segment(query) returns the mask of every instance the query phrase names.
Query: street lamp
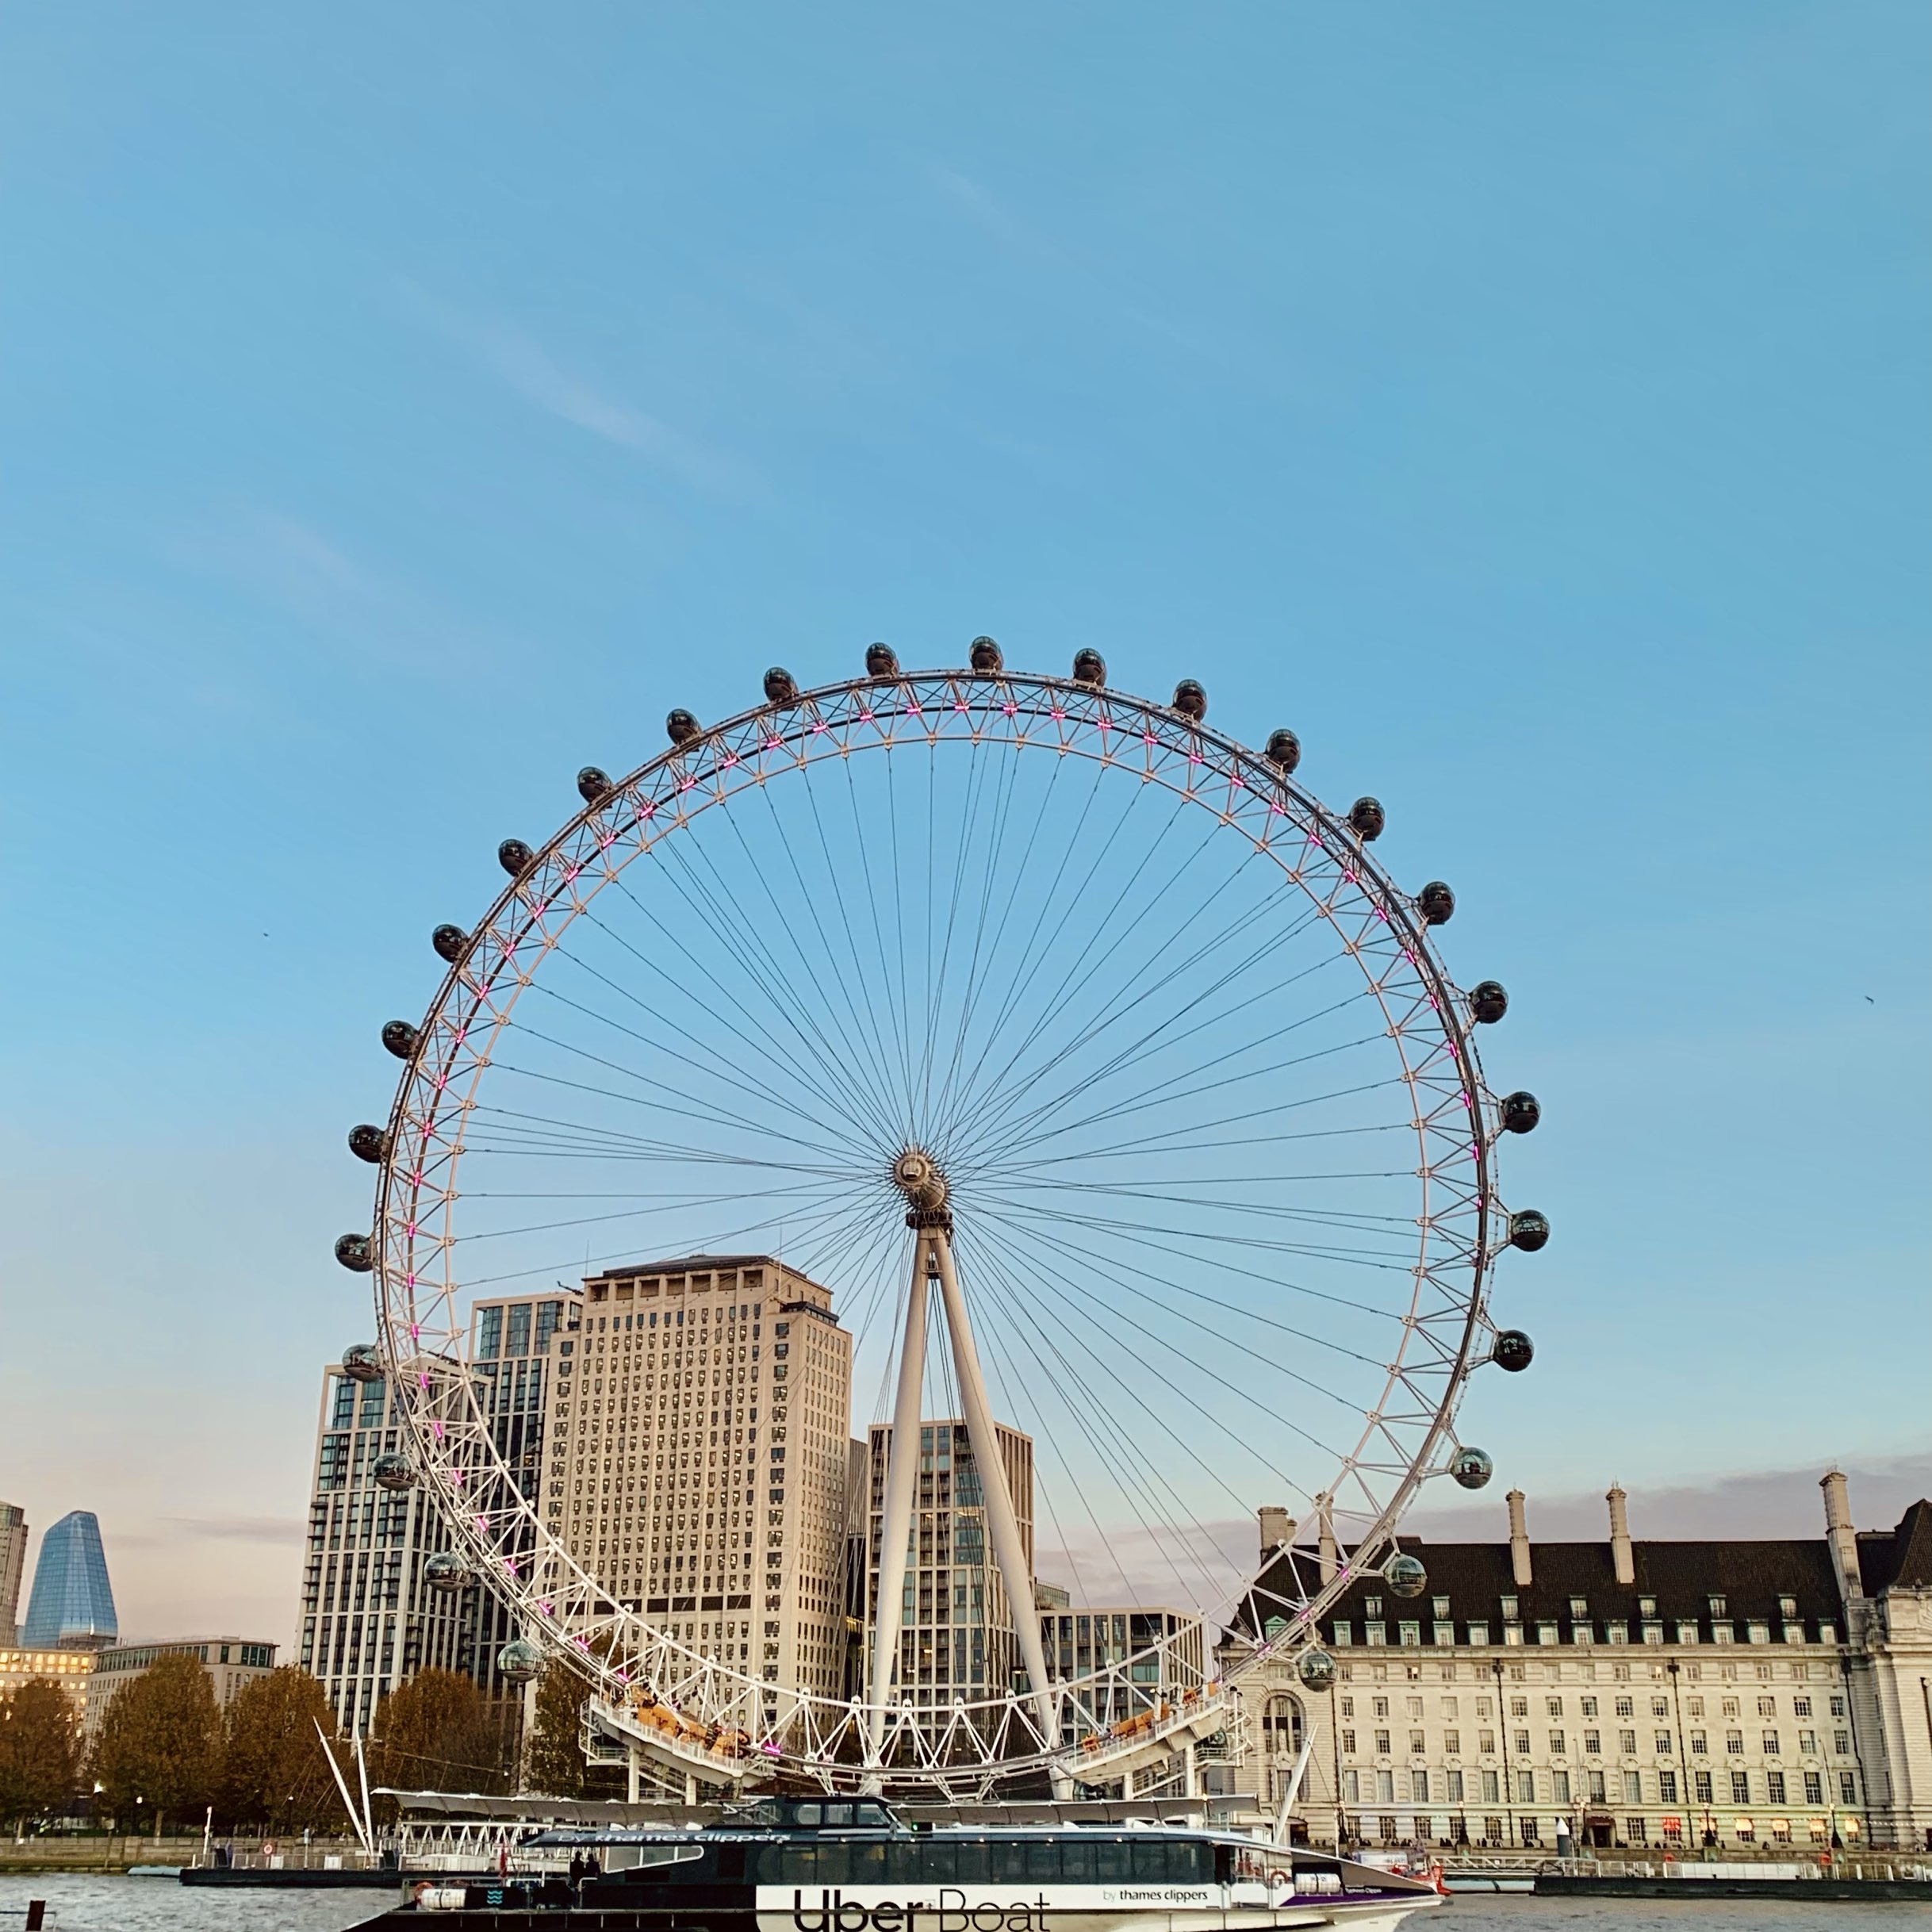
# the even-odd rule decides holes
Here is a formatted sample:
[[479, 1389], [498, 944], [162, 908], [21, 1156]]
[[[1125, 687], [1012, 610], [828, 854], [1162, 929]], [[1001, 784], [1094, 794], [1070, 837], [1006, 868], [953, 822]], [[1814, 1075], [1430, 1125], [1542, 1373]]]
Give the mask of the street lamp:
[[1503, 1691], [1503, 1665], [1500, 1659], [1493, 1659], [1490, 1665], [1497, 1685], [1497, 1719], [1502, 1740], [1504, 1799], [1505, 1806], [1506, 1842], [1512, 1849], [1515, 1843], [1512, 1791], [1507, 1722]]

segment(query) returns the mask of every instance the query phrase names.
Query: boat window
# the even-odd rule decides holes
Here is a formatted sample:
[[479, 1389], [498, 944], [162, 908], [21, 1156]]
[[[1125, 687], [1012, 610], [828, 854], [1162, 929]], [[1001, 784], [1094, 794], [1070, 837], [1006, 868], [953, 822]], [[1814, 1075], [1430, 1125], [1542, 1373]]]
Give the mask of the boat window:
[[757, 1862], [757, 1876], [759, 1883], [807, 1887], [830, 1876], [819, 1869], [817, 1846], [794, 1843], [761, 1848]]
[[831, 1803], [824, 1805], [824, 1823], [829, 1827], [849, 1827], [853, 1822], [853, 1807], [849, 1803]]
[[856, 1822], [860, 1827], [888, 1827], [891, 1821], [882, 1806], [872, 1804], [861, 1803], [856, 1807]]
[[1065, 1839], [1060, 1845], [1061, 1876], [1064, 1882], [1071, 1884], [1088, 1884], [1094, 1882], [1096, 1876], [1095, 1846], [1090, 1843]]
[[816, 1803], [799, 1804], [795, 1815], [795, 1821], [801, 1827], [818, 1827], [821, 1823], [823, 1807]]
[[1124, 1840], [1111, 1838], [1097, 1840], [1094, 1846], [1096, 1879], [1102, 1883], [1125, 1880], [1131, 1875], [1128, 1844]]
[[995, 1840], [990, 1844], [991, 1868], [988, 1876], [992, 1882], [1022, 1882], [1028, 1876], [1026, 1857], [1027, 1847], [1024, 1842]]
[[919, 1840], [894, 1839], [885, 1843], [887, 1884], [914, 1886], [922, 1882], [949, 1883], [955, 1876], [954, 1846], [922, 1836]]
[[962, 1881], [984, 1881], [990, 1876], [990, 1845], [985, 1839], [968, 1839], [958, 1841], [953, 1848], [956, 1862], [956, 1878]]

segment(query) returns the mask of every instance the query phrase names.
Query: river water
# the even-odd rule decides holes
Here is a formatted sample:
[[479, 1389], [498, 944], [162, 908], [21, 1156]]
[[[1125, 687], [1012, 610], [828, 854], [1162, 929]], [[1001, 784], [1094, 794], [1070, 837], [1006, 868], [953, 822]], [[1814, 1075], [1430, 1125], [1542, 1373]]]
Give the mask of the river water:
[[[382, 1892], [213, 1892], [159, 1878], [52, 1874], [38, 1876], [0, 1876], [0, 1932], [17, 1932], [30, 1899], [46, 1900], [48, 1932], [344, 1932], [382, 1911], [389, 1901]], [[1932, 1904], [1783, 1902], [1544, 1899], [1463, 1895], [1432, 1916], [1407, 1922], [1476, 1932], [1932, 1932]]]

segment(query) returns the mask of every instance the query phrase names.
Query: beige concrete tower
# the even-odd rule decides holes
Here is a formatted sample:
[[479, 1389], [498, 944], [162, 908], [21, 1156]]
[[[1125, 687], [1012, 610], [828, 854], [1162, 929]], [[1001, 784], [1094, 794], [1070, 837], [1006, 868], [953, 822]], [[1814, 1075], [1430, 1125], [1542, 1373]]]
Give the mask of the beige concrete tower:
[[544, 1492], [549, 1528], [610, 1595], [702, 1653], [771, 1685], [836, 1696], [841, 1691], [845, 1660], [844, 1595], [851, 1340], [832, 1313], [830, 1292], [768, 1256], [700, 1255], [608, 1271], [585, 1281], [581, 1328], [551, 1382], [546, 1418]]
[[1620, 1485], [1613, 1483], [1605, 1497], [1608, 1506], [1614, 1577], [1619, 1586], [1631, 1587], [1635, 1582], [1634, 1553], [1627, 1516], [1627, 1495]]
[[24, 1510], [17, 1505], [0, 1501], [0, 1639], [10, 1646], [15, 1640], [19, 1597], [25, 1574], [28, 1529]]
[[1506, 1496], [1509, 1527], [1509, 1543], [1513, 1581], [1520, 1589], [1531, 1586], [1533, 1578], [1530, 1542], [1527, 1532], [1524, 1493], [1520, 1489], [1512, 1489]]

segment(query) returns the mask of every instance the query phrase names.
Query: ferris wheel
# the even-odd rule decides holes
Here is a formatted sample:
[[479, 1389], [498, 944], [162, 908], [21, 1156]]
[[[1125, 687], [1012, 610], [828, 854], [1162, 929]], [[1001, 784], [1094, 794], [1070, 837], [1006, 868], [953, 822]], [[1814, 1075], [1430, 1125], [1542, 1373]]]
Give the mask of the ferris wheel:
[[[1491, 1093], [1475, 1045], [1508, 1006], [1497, 981], [1458, 990], [1435, 950], [1456, 902], [1443, 882], [1402, 891], [1374, 859], [1385, 812], [1373, 797], [1332, 812], [1301, 785], [1296, 735], [1276, 729], [1258, 753], [1208, 725], [1202, 688], [1184, 680], [1164, 704], [1110, 688], [1098, 654], [1079, 650], [1066, 678], [1011, 671], [984, 637], [963, 669], [910, 673], [874, 644], [861, 677], [810, 689], [771, 669], [761, 704], [713, 727], [672, 711], [666, 749], [623, 778], [580, 772], [581, 809], [544, 845], [504, 841], [502, 891], [475, 922], [434, 930], [444, 976], [424, 1019], [381, 1029], [404, 1071], [385, 1125], [357, 1127], [349, 1144], [378, 1171], [371, 1230], [341, 1237], [338, 1260], [373, 1276], [379, 1340], [344, 1364], [397, 1390], [410, 1442], [375, 1478], [427, 1489], [453, 1532], [431, 1583], [488, 1585], [521, 1627], [501, 1666], [514, 1678], [562, 1656], [591, 1683], [597, 1721], [673, 1770], [733, 1784], [784, 1770], [837, 1788], [987, 1793], [1019, 1779], [1101, 1784], [1225, 1727], [1241, 1671], [1284, 1659], [1316, 1690], [1334, 1680], [1317, 1627], [1351, 1584], [1376, 1576], [1399, 1598], [1428, 1588], [1395, 1526], [1425, 1481], [1482, 1486], [1490, 1459], [1456, 1433], [1459, 1399], [1478, 1367], [1526, 1367], [1531, 1344], [1488, 1307], [1498, 1255], [1545, 1245], [1547, 1221], [1499, 1198], [1497, 1144], [1538, 1123], [1531, 1094]], [[486, 1413], [477, 1305], [578, 1292], [592, 1278], [758, 1257], [813, 1294], [851, 1359], [849, 1390], [793, 1383], [740, 1332], [689, 1411], [691, 1374], [611, 1376], [609, 1428], [590, 1443], [589, 1489], [641, 1499], [591, 1543], [570, 1532], [561, 1488], [585, 1489], [587, 1400], [546, 1446], [546, 1493]], [[802, 1672], [764, 1638], [799, 1577], [780, 1573], [765, 1470], [814, 1424], [861, 1435], [873, 1426], [858, 1658]], [[651, 1590], [673, 1542], [665, 1415], [731, 1477], [678, 1531], [732, 1619]], [[951, 1456], [966, 1547], [930, 1550], [934, 1471]], [[1053, 1642], [1040, 1585], [1114, 1642]], [[1214, 1629], [1233, 1618], [1254, 1639], [1215, 1660]], [[1257, 1509], [1278, 1546], [1255, 1558]]]

